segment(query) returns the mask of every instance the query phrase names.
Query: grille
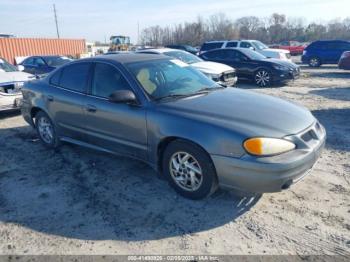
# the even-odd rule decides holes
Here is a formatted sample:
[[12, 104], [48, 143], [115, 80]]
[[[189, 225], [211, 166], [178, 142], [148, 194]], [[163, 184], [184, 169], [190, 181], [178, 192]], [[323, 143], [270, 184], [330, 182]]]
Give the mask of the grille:
[[322, 132], [323, 132], [319, 123], [317, 122], [316, 124], [311, 127], [311, 128], [301, 135], [301, 139], [305, 142], [309, 142], [313, 140], [319, 140], [322, 136]]

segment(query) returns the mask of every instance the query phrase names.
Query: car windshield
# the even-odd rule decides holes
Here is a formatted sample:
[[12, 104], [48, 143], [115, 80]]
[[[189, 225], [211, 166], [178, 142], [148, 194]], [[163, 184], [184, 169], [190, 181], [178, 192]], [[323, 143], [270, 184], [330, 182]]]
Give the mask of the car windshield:
[[49, 65], [47, 66], [51, 66], [55, 67], [60, 66], [68, 62], [72, 61], [73, 60], [69, 58], [64, 56], [60, 56], [56, 57], [46, 57], [44, 58], [46, 62]]
[[267, 47], [269, 46], [267, 46], [261, 42], [259, 41], [254, 41], [253, 43], [256, 49], [261, 50], [269, 48]]
[[173, 59], [171, 60], [157, 60], [132, 63], [126, 65], [128, 69], [141, 85], [150, 98], [154, 100], [159, 100], [163, 98], [178, 98], [195, 95], [201, 92], [208, 92], [222, 87], [218, 85], [210, 79], [192, 67], [178, 59]]
[[14, 66], [9, 63], [5, 60], [0, 58], [0, 70], [2, 70], [6, 72], [14, 72], [19, 70]]
[[241, 52], [246, 55], [246, 56], [252, 60], [259, 60], [266, 59], [266, 56], [263, 55], [253, 50], [249, 49], [241, 49]]
[[203, 60], [196, 56], [186, 52], [176, 51], [170, 51], [168, 52], [164, 52], [165, 55], [178, 59], [188, 64], [194, 64], [192, 63], [202, 62]]

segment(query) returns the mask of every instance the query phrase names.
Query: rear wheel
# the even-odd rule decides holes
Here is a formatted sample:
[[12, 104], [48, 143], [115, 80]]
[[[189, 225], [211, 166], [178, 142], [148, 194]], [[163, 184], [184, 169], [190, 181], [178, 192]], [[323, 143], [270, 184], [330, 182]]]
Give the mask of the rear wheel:
[[52, 121], [48, 115], [42, 111], [39, 111], [35, 116], [35, 125], [37, 133], [40, 139], [44, 145], [50, 148], [55, 148], [59, 146], [59, 140], [56, 133], [54, 125]]
[[262, 87], [266, 87], [271, 85], [272, 83], [272, 79], [271, 75], [269, 71], [265, 69], [259, 69], [255, 74], [255, 82], [257, 86]]
[[309, 66], [312, 67], [319, 67], [321, 66], [321, 62], [319, 58], [315, 57], [311, 57], [313, 58], [310, 58], [309, 62]]
[[206, 197], [215, 191], [217, 183], [215, 169], [209, 156], [202, 148], [190, 142], [179, 140], [177, 140], [168, 145], [168, 146], [165, 150], [163, 157], [163, 162], [162, 164], [165, 175], [171, 186], [181, 195], [190, 199], [201, 199]]

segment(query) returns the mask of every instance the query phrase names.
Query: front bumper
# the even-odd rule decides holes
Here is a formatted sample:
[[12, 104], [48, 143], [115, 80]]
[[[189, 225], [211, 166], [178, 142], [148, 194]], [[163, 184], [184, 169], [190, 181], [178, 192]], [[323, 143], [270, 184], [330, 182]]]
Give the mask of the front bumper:
[[19, 110], [21, 106], [22, 100], [22, 95], [21, 93], [11, 94], [0, 93], [0, 111], [6, 111], [15, 110]]
[[300, 77], [300, 68], [297, 68], [293, 69], [283, 71], [281, 70], [276, 70], [273, 76], [273, 80], [276, 82], [282, 82], [296, 79]]
[[317, 161], [324, 147], [326, 139], [326, 133], [323, 127], [317, 123], [320, 128], [316, 137], [309, 139], [308, 134], [316, 130], [316, 124], [311, 127], [300, 134], [286, 137], [297, 144], [297, 149], [280, 155], [268, 157], [256, 157], [248, 155], [238, 159], [236, 158], [214, 155], [211, 156], [215, 165], [219, 182], [219, 186], [223, 188], [255, 193], [276, 192], [289, 188], [289, 186], [297, 182], [307, 175]]

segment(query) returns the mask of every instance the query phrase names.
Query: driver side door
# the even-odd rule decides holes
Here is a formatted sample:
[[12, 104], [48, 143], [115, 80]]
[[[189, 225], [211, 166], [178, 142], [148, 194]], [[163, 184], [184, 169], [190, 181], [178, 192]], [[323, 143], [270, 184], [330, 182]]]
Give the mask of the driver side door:
[[146, 109], [141, 105], [132, 105], [120, 103], [114, 103], [109, 100], [110, 95], [117, 90], [130, 90], [135, 93], [127, 79], [119, 69], [114, 65], [102, 62], [97, 62], [94, 66], [88, 95], [85, 100], [84, 105], [86, 124], [85, 131], [89, 143], [108, 150], [114, 152], [145, 160], [147, 159], [147, 141], [146, 118]]

